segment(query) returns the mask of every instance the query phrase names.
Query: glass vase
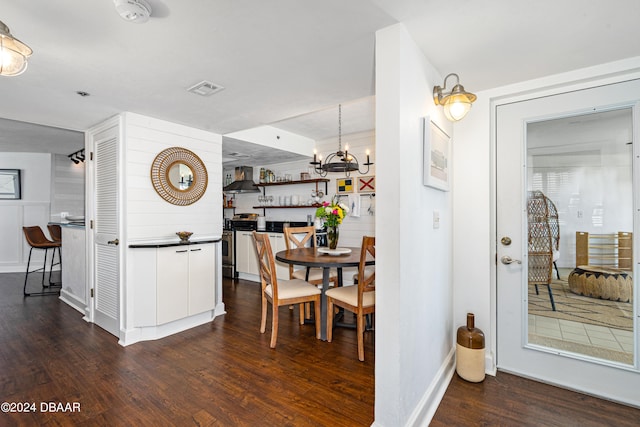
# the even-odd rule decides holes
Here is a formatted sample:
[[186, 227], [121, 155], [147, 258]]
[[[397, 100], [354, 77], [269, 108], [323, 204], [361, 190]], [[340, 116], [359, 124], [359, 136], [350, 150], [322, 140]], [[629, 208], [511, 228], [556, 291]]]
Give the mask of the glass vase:
[[330, 249], [336, 249], [338, 244], [339, 234], [339, 230], [338, 226], [327, 226], [327, 234], [328, 244]]

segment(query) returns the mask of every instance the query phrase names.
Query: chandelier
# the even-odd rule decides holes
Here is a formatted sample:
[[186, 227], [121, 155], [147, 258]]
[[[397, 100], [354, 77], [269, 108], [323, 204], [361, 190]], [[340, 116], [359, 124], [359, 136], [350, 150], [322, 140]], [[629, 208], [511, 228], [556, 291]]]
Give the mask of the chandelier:
[[361, 171], [358, 159], [353, 155], [348, 152], [348, 146], [344, 146], [346, 150], [342, 151], [341, 136], [341, 103], [339, 106], [339, 118], [338, 151], [334, 153], [330, 153], [323, 164], [322, 157], [317, 154], [314, 149], [314, 157], [310, 164], [314, 166], [314, 169], [317, 174], [323, 177], [327, 175], [327, 173], [332, 172], [344, 173], [346, 177], [350, 176], [350, 172], [356, 171], [362, 175], [369, 173], [369, 167], [375, 163], [370, 161], [369, 149], [366, 153], [366, 162], [362, 165], [367, 167], [365, 171]]

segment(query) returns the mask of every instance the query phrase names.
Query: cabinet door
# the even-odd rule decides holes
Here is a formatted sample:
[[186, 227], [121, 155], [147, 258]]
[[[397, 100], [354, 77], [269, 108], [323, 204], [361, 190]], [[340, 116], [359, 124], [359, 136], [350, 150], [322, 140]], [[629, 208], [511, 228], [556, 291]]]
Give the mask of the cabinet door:
[[215, 306], [215, 252], [213, 244], [204, 244], [200, 245], [189, 245], [189, 298], [188, 311], [190, 315], [201, 313], [209, 310], [213, 310]]
[[[286, 250], [285, 238], [283, 233], [269, 233], [270, 241], [272, 247], [274, 258], [277, 252], [284, 250]], [[289, 280], [289, 265], [276, 260], [276, 275], [279, 280]]]
[[189, 255], [187, 247], [169, 247], [165, 248], [158, 248], [157, 253], [157, 324], [162, 324], [188, 316], [188, 294], [189, 264], [188, 259]]
[[258, 264], [253, 241], [252, 232], [236, 232], [236, 267], [238, 272], [256, 275], [259, 275]]

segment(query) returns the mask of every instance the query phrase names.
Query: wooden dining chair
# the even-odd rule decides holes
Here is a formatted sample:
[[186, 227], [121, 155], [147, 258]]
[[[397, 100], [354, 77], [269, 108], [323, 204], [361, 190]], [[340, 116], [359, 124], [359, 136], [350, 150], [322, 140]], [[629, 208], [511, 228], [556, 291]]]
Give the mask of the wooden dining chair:
[[[316, 235], [314, 226], [306, 226], [302, 227], [284, 227], [285, 241], [287, 251], [293, 248], [312, 247], [316, 246]], [[310, 268], [308, 267], [295, 269], [293, 264], [289, 264], [289, 279], [299, 279], [304, 280], [312, 284], [319, 285], [323, 283], [323, 268]], [[337, 287], [338, 279], [337, 274], [332, 272], [330, 275], [330, 282]]]
[[278, 328], [278, 308], [285, 305], [300, 304], [300, 324], [304, 325], [304, 311], [302, 305], [308, 302], [314, 302], [315, 316], [316, 337], [320, 340], [321, 334], [320, 322], [316, 319], [320, 319], [320, 306], [321, 290], [306, 281], [298, 279], [288, 280], [278, 280], [277, 278], [274, 258], [268, 234], [253, 232], [253, 236], [261, 281], [261, 294], [262, 310], [260, 332], [265, 334], [268, 303], [272, 304], [272, 326], [270, 348], [276, 348]]
[[[364, 361], [364, 346], [365, 316], [375, 312], [375, 270], [369, 270], [370, 274], [368, 274], [366, 269], [367, 255], [375, 259], [375, 237], [367, 236], [363, 236], [359, 266], [358, 283], [352, 286], [346, 286], [330, 289], [326, 292], [327, 302], [327, 313], [333, 313], [334, 306], [338, 306], [352, 312], [356, 315], [356, 324], [358, 347], [358, 357], [360, 361]], [[333, 316], [329, 315], [327, 321], [327, 341], [332, 342]]]
[[[303, 226], [301, 227], [284, 227], [286, 249], [289, 250], [293, 248], [312, 247], [316, 246], [316, 234], [314, 226]], [[293, 264], [289, 264], [289, 280], [296, 279], [304, 280], [315, 285], [323, 285], [323, 269], [306, 267], [296, 269]], [[338, 275], [334, 272], [330, 272], [330, 286], [338, 286]], [[305, 318], [310, 318], [310, 307], [305, 303]]]

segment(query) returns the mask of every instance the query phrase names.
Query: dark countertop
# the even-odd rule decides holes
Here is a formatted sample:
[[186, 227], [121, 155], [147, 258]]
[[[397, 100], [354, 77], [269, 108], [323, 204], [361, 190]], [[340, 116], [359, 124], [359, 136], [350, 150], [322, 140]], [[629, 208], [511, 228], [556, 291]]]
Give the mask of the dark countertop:
[[189, 241], [185, 243], [179, 241], [173, 240], [163, 240], [143, 242], [137, 243], [133, 243], [128, 246], [130, 248], [156, 248], [178, 246], [186, 246], [202, 244], [206, 244], [219, 242], [223, 239], [215, 237], [217, 238], [206, 238], [199, 240]]

